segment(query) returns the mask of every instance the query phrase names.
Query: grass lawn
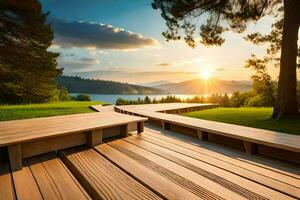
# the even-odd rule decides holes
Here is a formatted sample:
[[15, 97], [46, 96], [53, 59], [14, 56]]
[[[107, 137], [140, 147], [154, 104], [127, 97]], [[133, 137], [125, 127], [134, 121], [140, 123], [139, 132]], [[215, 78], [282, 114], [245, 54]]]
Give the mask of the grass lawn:
[[211, 109], [193, 112], [183, 114], [186, 116], [203, 119], [234, 124], [242, 125], [252, 127], [283, 132], [287, 133], [300, 135], [300, 117], [296, 119], [285, 119], [279, 121], [275, 119], [270, 119], [271, 114], [272, 112], [272, 108], [217, 108], [215, 109]]
[[22, 119], [28, 118], [43, 117], [59, 115], [73, 114], [78, 113], [82, 113], [95, 112], [89, 108], [90, 105], [103, 104], [103, 102], [89, 101], [83, 102], [85, 101], [70, 101], [68, 102], [57, 102], [40, 104], [18, 105], [0, 105], [0, 121], [5, 121], [9, 120]]

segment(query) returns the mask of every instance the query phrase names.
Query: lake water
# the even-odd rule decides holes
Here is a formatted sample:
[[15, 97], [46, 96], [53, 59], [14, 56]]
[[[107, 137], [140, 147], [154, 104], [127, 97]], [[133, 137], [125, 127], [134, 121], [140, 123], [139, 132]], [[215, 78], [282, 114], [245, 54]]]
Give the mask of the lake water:
[[[91, 100], [94, 101], [102, 101], [108, 103], [115, 104], [115, 103], [118, 98], [122, 98], [128, 100], [136, 100], [140, 97], [142, 99], [143, 99], [147, 96], [152, 100], [152, 99], [157, 98], [155, 99], [160, 99], [163, 97], [167, 97], [168, 95], [125, 95], [115, 94], [117, 95], [111, 94], [85, 94], [89, 96], [90, 96]], [[187, 95], [175, 94], [171, 94], [182, 99], [190, 98], [195, 96], [197, 95]], [[79, 94], [76, 93], [71, 93], [71, 96], [75, 96]]]

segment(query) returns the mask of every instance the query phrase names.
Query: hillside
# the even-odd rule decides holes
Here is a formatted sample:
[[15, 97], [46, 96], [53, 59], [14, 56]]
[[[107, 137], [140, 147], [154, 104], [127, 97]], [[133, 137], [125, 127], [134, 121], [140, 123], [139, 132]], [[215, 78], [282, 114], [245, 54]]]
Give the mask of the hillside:
[[242, 92], [251, 90], [252, 88], [252, 84], [249, 84], [241, 81], [227, 81], [216, 79], [212, 79], [208, 81], [207, 80], [197, 79], [193, 79], [195, 80], [190, 80], [177, 83], [162, 84], [153, 86], [153, 87], [175, 94], [207, 94], [220, 93], [218, 94], [227, 93], [232, 93], [238, 91]]
[[79, 77], [67, 76], [59, 76], [56, 80], [57, 85], [59, 86], [63, 86], [67, 88], [69, 92], [74, 93], [100, 94], [141, 94], [145, 95], [156, 94], [163, 94], [164, 92], [160, 89], [142, 86], [140, 86], [124, 83], [110, 81], [98, 80], [87, 79], [83, 79]]

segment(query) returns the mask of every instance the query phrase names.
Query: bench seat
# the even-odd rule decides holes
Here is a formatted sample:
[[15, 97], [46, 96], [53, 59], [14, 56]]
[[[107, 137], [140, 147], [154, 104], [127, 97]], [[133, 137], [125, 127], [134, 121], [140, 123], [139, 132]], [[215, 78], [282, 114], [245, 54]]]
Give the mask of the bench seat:
[[[274, 131], [266, 130], [231, 124], [204, 120], [178, 115], [163, 113], [161, 111], [162, 108], [156, 104], [151, 112], [149, 104], [146, 110], [143, 110], [143, 107], [140, 105], [136, 107], [126, 106], [117, 106], [116, 109], [119, 112], [128, 113], [133, 114], [138, 116], [147, 117], [151, 121], [159, 122], [164, 129], [171, 129], [172, 126], [178, 126], [187, 128], [195, 131], [195, 133], [199, 138], [201, 140], [207, 140], [209, 133], [235, 139], [244, 141], [244, 145], [245, 149], [248, 153], [257, 153], [257, 144], [263, 145], [288, 151], [297, 153], [298, 154], [300, 153], [300, 136], [288, 134], [283, 133]], [[300, 160], [300, 158], [298, 155], [298, 160]]]
[[135, 125], [137, 132], [143, 132], [143, 122], [148, 119], [134, 116], [129, 116], [114, 112], [104, 112], [102, 113], [92, 113], [68, 115], [29, 119], [0, 122], [0, 147], [7, 146], [10, 163], [12, 170], [18, 170], [22, 168], [22, 159], [58, 150], [86, 144], [91, 147], [101, 143], [104, 135], [110, 135], [112, 132], [125, 137], [129, 131], [130, 125]]

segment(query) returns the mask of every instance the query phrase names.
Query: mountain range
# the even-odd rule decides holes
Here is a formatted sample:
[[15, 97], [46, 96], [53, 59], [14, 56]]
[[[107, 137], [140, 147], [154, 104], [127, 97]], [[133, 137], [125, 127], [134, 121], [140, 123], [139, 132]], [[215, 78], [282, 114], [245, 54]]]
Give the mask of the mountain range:
[[176, 94], [210, 94], [217, 93], [221, 94], [228, 93], [232, 93], [237, 91], [242, 92], [248, 91], [252, 89], [252, 82], [250, 81], [228, 81], [211, 78], [210, 80], [198, 79], [190, 80], [177, 83], [166, 83], [153, 85], [153, 84], [150, 86], [169, 92], [167, 93]]
[[63, 87], [67, 88], [70, 93], [75, 93], [98, 94], [138, 94], [145, 95], [158, 94], [162, 94], [166, 93], [162, 90], [157, 88], [142, 86], [141, 86], [125, 83], [111, 81], [99, 80], [88, 79], [84, 79], [80, 77], [70, 76], [59, 76], [56, 80], [56, 85], [57, 83], [58, 87]]
[[216, 93], [221, 94], [228, 93], [230, 94], [237, 91], [242, 92], [248, 91], [252, 90], [252, 81], [229, 81], [212, 78], [208, 80], [200, 79], [196, 79], [175, 83], [164, 80], [160, 81], [145, 83], [139, 85], [110, 81], [102, 80], [86, 79], [76, 76], [60, 76], [56, 79], [56, 83], [59, 87], [63, 86], [67, 88], [69, 92], [74, 93], [101, 94], [139, 94], [143, 95], [166, 94], [212, 94]]

